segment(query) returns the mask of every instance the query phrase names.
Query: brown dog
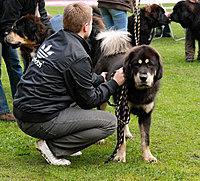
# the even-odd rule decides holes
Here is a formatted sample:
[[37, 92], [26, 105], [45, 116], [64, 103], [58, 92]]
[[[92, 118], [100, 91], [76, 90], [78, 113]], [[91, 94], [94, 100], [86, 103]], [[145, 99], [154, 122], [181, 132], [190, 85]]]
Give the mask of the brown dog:
[[[169, 23], [169, 20], [165, 14], [165, 13], [164, 9], [160, 6], [156, 4], [151, 4], [153, 5], [147, 5], [140, 9], [140, 30], [139, 35], [140, 33], [140, 38], [139, 45], [145, 44], [148, 45], [150, 44], [153, 38], [154, 34], [154, 28], [159, 26], [166, 25]], [[130, 32], [132, 39], [132, 45], [134, 46], [136, 45], [135, 40], [135, 15], [133, 15], [128, 18], [128, 31]]]

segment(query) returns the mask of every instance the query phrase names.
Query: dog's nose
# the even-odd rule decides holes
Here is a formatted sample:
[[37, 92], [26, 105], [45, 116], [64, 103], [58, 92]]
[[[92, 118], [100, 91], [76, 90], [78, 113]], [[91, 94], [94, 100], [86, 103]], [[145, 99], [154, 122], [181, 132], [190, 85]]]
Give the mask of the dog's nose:
[[142, 82], [146, 82], [147, 78], [147, 75], [145, 74], [141, 74], [140, 77], [140, 79]]

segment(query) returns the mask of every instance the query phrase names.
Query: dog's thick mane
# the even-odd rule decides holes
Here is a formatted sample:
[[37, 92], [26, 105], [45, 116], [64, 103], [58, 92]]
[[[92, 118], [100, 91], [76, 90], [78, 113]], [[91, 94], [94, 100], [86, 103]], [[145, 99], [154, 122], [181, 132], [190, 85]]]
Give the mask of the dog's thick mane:
[[125, 53], [132, 47], [130, 41], [131, 43], [130, 33], [124, 31], [120, 31], [108, 30], [110, 31], [101, 32], [97, 35], [96, 39], [99, 40], [101, 40], [101, 49], [104, 55], [105, 56], [109, 56], [118, 54], [123, 53]]

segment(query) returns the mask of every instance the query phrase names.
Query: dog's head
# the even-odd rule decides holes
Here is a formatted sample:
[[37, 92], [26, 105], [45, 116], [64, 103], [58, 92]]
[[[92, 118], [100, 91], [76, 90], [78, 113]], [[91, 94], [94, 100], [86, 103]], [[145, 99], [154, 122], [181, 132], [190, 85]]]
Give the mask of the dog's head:
[[94, 6], [92, 7], [93, 9], [93, 16], [92, 29], [91, 33], [89, 37], [86, 41], [87, 41], [90, 47], [91, 51], [91, 52], [90, 56], [93, 61], [94, 66], [96, 64], [96, 60], [94, 60], [96, 56], [99, 52], [97, 52], [98, 50], [97, 51], [99, 44], [96, 39], [96, 36], [101, 32], [106, 30], [105, 26], [103, 22], [103, 20], [100, 14], [100, 12], [98, 8], [99, 7]]
[[39, 18], [34, 15], [27, 15], [22, 17], [15, 22], [12, 27], [12, 31], [6, 36], [6, 40], [9, 44], [14, 45], [22, 46], [39, 44], [39, 43], [43, 42], [46, 36], [46, 33], [47, 29], [44, 24], [40, 21], [40, 18]]
[[134, 82], [136, 89], [143, 89], [152, 87], [154, 83], [158, 80], [162, 78], [163, 74], [163, 66], [161, 60], [160, 54], [153, 48], [147, 45], [143, 45], [139, 46], [134, 47], [126, 54], [124, 64], [123, 66], [127, 79]]
[[165, 12], [163, 8], [156, 4], [151, 4], [153, 5], [148, 5], [143, 7], [142, 9], [141, 7], [141, 12], [148, 21], [148, 23], [149, 23], [154, 27], [162, 26], [163, 25], [167, 25], [169, 23], [169, 19], [168, 18], [165, 14]]
[[192, 26], [192, 23], [195, 17], [195, 12], [196, 14], [195, 7], [195, 3], [188, 2], [184, 1], [182, 1], [178, 2], [173, 8], [173, 11], [171, 15], [170, 16], [170, 20], [175, 22], [180, 23], [183, 28], [187, 28]]

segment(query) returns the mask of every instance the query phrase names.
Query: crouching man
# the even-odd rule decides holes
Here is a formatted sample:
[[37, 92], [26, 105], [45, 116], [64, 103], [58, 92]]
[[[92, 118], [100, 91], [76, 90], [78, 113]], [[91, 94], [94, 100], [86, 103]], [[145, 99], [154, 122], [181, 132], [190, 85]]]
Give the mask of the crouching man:
[[48, 163], [54, 165], [68, 165], [72, 162], [63, 157], [73, 155], [80, 155], [82, 150], [98, 141], [111, 135], [116, 130], [117, 124], [116, 118], [113, 114], [99, 110], [91, 109], [107, 101], [110, 97], [125, 80], [125, 76], [121, 67], [116, 73], [111, 81], [104, 82], [106, 73], [99, 75], [92, 73], [91, 60], [88, 54], [89, 46], [85, 40], [89, 37], [92, 27], [92, 7], [80, 2], [68, 5], [64, 10], [63, 19], [63, 29], [53, 35], [42, 44], [37, 52], [28, 69], [19, 82], [17, 92], [15, 96], [13, 104], [14, 108], [14, 114], [20, 129], [27, 134], [40, 140], [35, 143], [35, 146]]

